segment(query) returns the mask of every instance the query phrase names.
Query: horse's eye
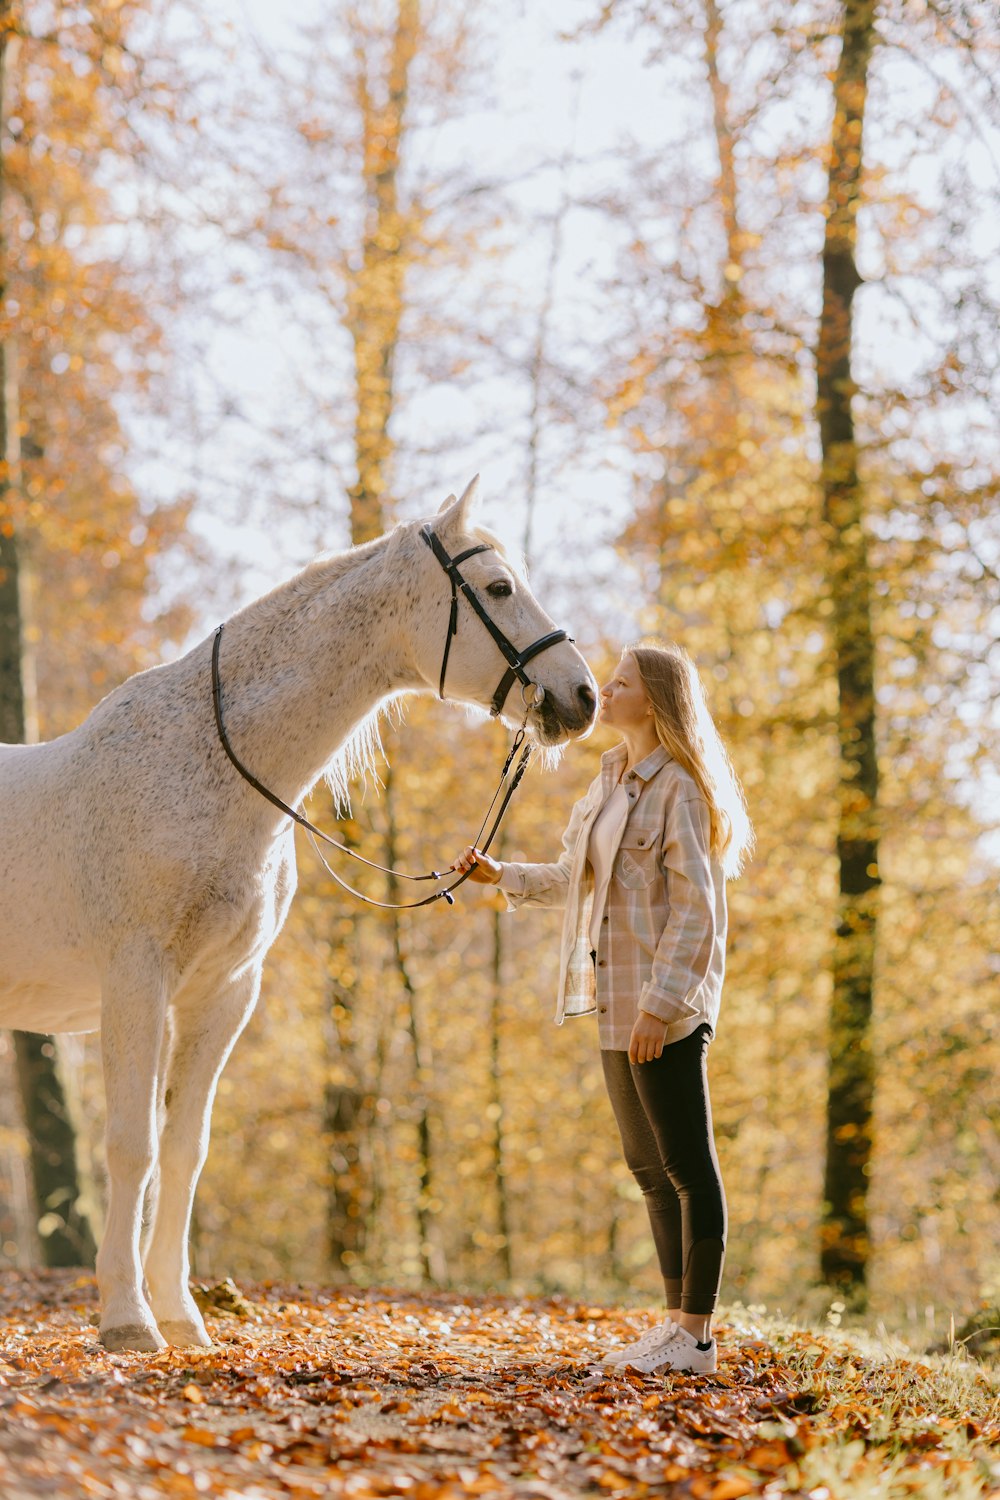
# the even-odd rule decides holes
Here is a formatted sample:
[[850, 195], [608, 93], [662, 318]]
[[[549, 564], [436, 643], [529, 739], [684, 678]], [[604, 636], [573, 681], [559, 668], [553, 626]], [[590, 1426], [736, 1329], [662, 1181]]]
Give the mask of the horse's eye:
[[503, 598], [511, 596], [513, 590], [509, 580], [501, 579], [492, 583], [487, 586], [487, 593], [494, 598]]

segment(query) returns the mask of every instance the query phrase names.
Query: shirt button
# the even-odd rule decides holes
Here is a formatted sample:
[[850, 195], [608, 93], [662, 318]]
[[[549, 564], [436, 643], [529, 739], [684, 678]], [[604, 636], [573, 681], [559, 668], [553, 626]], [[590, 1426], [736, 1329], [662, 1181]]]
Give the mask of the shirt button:
[[606, 967], [606, 959], [602, 958], [598, 960], [598, 967]]
[[644, 847], [645, 843], [645, 839], [642, 837], [637, 838], [637, 847]]
[[605, 923], [609, 922], [609, 917], [606, 913], [602, 918], [602, 922]]
[[599, 1009], [599, 1014], [607, 1014], [607, 1007], [602, 1005]]

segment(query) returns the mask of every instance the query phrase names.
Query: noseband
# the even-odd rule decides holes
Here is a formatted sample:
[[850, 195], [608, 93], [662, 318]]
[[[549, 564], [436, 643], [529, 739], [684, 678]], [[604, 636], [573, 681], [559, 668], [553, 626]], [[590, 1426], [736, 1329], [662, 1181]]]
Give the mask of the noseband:
[[[494, 622], [459, 570], [459, 565], [475, 554], [492, 549], [488, 544], [479, 544], [452, 558], [443, 547], [430, 525], [425, 525], [420, 533], [449, 577], [452, 591], [450, 617], [439, 681], [439, 696], [444, 699], [444, 687], [451, 642], [458, 629], [458, 591], [459, 587], [491, 635], [509, 664], [492, 698], [491, 715], [499, 717], [515, 677], [521, 682], [525, 716], [503, 765], [498, 785], [473, 845], [485, 853], [493, 842], [508, 806], [526, 770], [533, 746], [524, 742], [528, 714], [544, 700], [544, 688], [532, 682], [523, 669], [527, 662], [546, 648], [571, 639], [564, 630], [554, 630], [519, 652]], [[236, 755], [224, 726], [220, 664], [223, 624], [215, 632], [212, 654], [212, 687], [215, 722], [221, 745], [236, 770], [258, 793], [304, 829], [326, 870], [341, 888], [367, 904], [386, 909], [414, 909], [442, 899], [454, 906], [453, 891], [470, 877], [471, 870], [421, 900], [405, 903], [377, 901], [352, 887], [330, 866], [319, 847], [318, 840], [397, 880], [438, 882], [446, 878], [450, 871], [431, 871], [422, 875], [405, 874], [368, 859], [315, 826], [301, 812], [286, 803], [254, 776]], [[499, 798], [501, 802], [488, 832], [486, 828]]]
[[[439, 681], [439, 698], [445, 699], [444, 686], [451, 643], [458, 630], [458, 588], [482, 622], [509, 664], [508, 669], [501, 679], [491, 701], [491, 716], [499, 717], [515, 677], [521, 682], [524, 701], [528, 707], [539, 706], [544, 698], [544, 689], [532, 682], [524, 670], [526, 664], [545, 649], [571, 639], [564, 630], [556, 629], [543, 636], [520, 652], [494, 622], [477, 595], [459, 571], [459, 565], [474, 555], [494, 549], [485, 542], [469, 548], [452, 559], [430, 525], [421, 527], [420, 534], [448, 576], [451, 586], [451, 607]], [[527, 688], [532, 690], [530, 697], [526, 692]]]

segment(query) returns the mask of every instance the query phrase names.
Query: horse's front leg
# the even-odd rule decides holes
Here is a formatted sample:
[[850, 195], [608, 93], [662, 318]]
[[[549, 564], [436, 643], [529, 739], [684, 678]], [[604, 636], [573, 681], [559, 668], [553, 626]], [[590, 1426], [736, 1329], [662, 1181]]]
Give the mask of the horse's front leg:
[[210, 1345], [211, 1341], [189, 1289], [188, 1237], [195, 1190], [208, 1150], [211, 1111], [218, 1078], [231, 1050], [256, 1002], [261, 977], [257, 970], [231, 982], [219, 995], [197, 1001], [186, 1000], [172, 1012], [172, 1043], [167, 1068], [158, 1162], [159, 1183], [152, 1225], [144, 1256], [144, 1267], [151, 1303], [160, 1331], [171, 1345]]
[[136, 938], [118, 948], [105, 973], [102, 1001], [101, 1042], [107, 1109], [106, 1151], [108, 1184], [107, 1222], [96, 1265], [102, 1310], [99, 1339], [107, 1350], [155, 1351], [165, 1346], [143, 1292], [139, 1247], [143, 1197], [155, 1160], [156, 1083], [163, 1038], [166, 992], [163, 956], [150, 941]]

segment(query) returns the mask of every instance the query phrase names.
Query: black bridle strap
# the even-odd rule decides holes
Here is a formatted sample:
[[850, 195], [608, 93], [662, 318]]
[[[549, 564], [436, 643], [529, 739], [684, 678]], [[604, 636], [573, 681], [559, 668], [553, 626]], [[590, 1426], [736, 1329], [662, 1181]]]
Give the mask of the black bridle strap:
[[[219, 662], [224, 624], [220, 624], [215, 633], [212, 654], [212, 688], [215, 719], [218, 736], [226, 755], [239, 773], [259, 794], [305, 830], [324, 865], [334, 880], [348, 892], [369, 904], [386, 908], [409, 909], [430, 904], [444, 898], [449, 905], [453, 904], [452, 892], [470, 876], [468, 870], [448, 887], [440, 889], [422, 900], [410, 903], [388, 903], [375, 901], [347, 884], [330, 866], [316, 843], [318, 839], [368, 867], [396, 878], [414, 882], [439, 881], [449, 873], [433, 871], [418, 876], [397, 871], [370, 860], [318, 828], [300, 812], [286, 803], [255, 777], [235, 754], [225, 727], [222, 709], [222, 689]], [[508, 805], [526, 769], [532, 750], [531, 744], [526, 744], [485, 843], [478, 844], [515, 758], [525, 739], [523, 727], [516, 735], [501, 772], [500, 779], [474, 844], [486, 853], [497, 832]]]
[[431, 871], [425, 874], [413, 875], [395, 871], [370, 860], [318, 828], [303, 814], [285, 802], [267, 787], [240, 761], [232, 747], [222, 718], [221, 683], [219, 659], [224, 624], [217, 628], [213, 644], [212, 669], [213, 697], [217, 731], [225, 753], [243, 778], [262, 796], [309, 833], [366, 865], [383, 873], [394, 874], [397, 878], [413, 881], [441, 880], [447, 872]]
[[[448, 905], [454, 905], [453, 892], [471, 877], [472, 866], [449, 885], [420, 900], [405, 903], [385, 902], [369, 897], [346, 882], [331, 866], [311, 833], [308, 836], [318, 857], [333, 880], [344, 890], [367, 904], [383, 909], [404, 910], [421, 908], [443, 898]], [[529, 744], [524, 746], [512, 779], [485, 842], [480, 843], [489, 815], [489, 810], [473, 845], [483, 853], [487, 852], [499, 828], [508, 806], [527, 767], [533, 747]], [[510, 753], [503, 773], [504, 777], [517, 747], [516, 743]], [[490, 806], [491, 811], [499, 792], [499, 787]], [[397, 872], [389, 870], [389, 874], [397, 877]]]
[[514, 679], [519, 677], [524, 687], [533, 687], [531, 681], [522, 670], [527, 663], [542, 651], [553, 645], [558, 644], [568, 639], [567, 633], [559, 628], [542, 637], [519, 653], [518, 663], [511, 664], [498, 686], [492, 701], [492, 714], [499, 717]]
[[467, 549], [456, 557], [451, 559], [429, 526], [421, 529], [421, 534], [431, 547], [447, 574], [451, 585], [450, 615], [442, 661], [439, 683], [439, 697], [444, 700], [444, 685], [451, 643], [458, 630], [458, 605], [457, 586], [461, 585], [464, 591], [466, 585], [458, 571], [458, 566], [470, 557], [482, 552], [491, 550], [488, 544], [481, 544]]
[[459, 572], [459, 565], [474, 554], [493, 549], [487, 544], [479, 544], [452, 558], [440, 541], [431, 525], [421, 527], [420, 534], [448, 576], [452, 592], [449, 623], [439, 683], [439, 696], [444, 700], [444, 684], [451, 642], [458, 629], [458, 594], [459, 588], [492, 637], [509, 665], [492, 698], [491, 709], [492, 716], [499, 716], [515, 677], [521, 682], [523, 688], [535, 687], [523, 669], [526, 663], [542, 651], [569, 639], [566, 631], [559, 629], [553, 630], [524, 649], [519, 651], [495, 623], [472, 588]]

